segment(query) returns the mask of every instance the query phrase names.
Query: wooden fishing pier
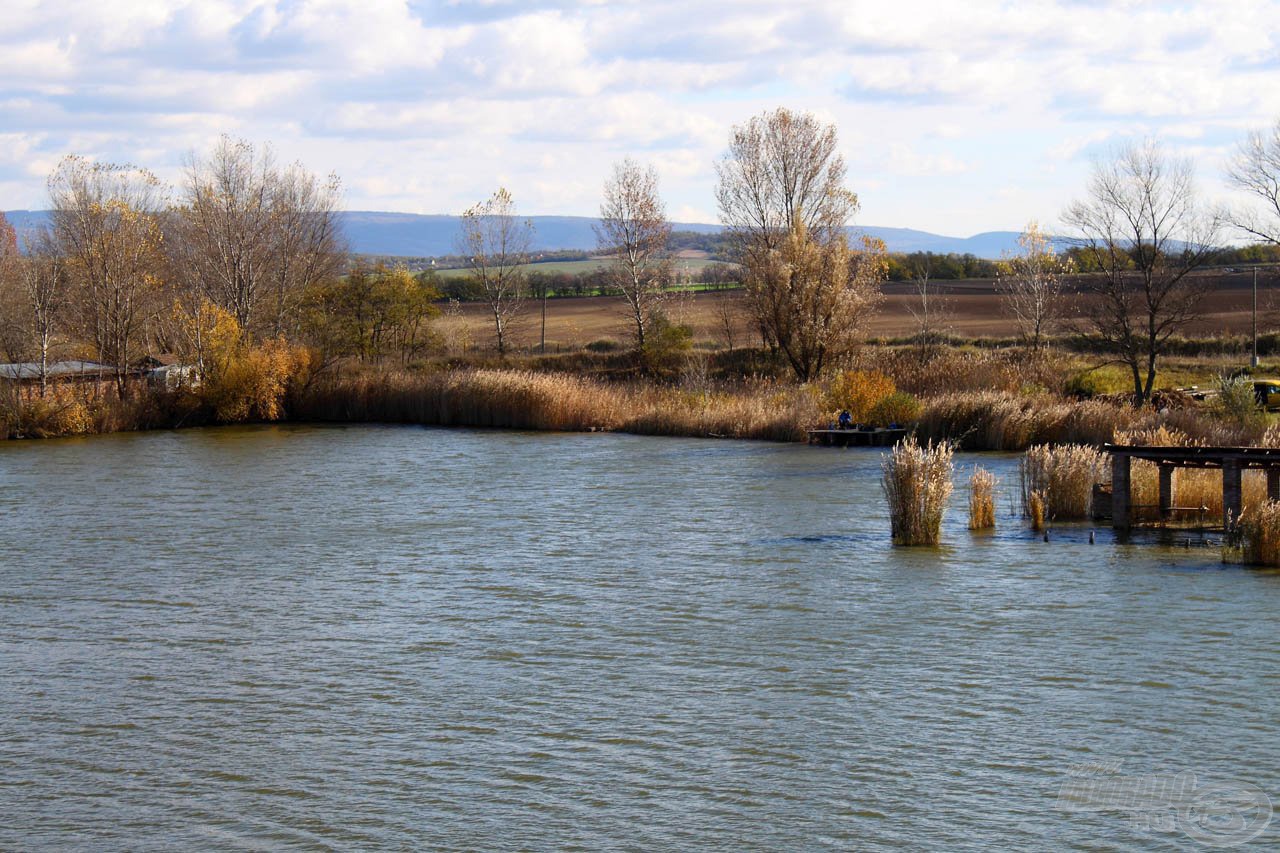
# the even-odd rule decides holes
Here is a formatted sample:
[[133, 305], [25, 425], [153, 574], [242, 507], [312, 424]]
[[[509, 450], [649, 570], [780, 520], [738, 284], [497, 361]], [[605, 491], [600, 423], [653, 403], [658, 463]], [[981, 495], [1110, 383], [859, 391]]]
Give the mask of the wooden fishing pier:
[[1247, 470], [1262, 470], [1266, 472], [1268, 499], [1280, 501], [1280, 448], [1244, 447], [1132, 446], [1107, 444], [1103, 449], [1111, 455], [1112, 466], [1111, 516], [1113, 528], [1125, 530], [1132, 526], [1133, 519], [1130, 483], [1131, 461], [1137, 459], [1156, 463], [1159, 473], [1159, 507], [1161, 518], [1167, 518], [1177, 511], [1189, 509], [1177, 507], [1173, 478], [1174, 468], [1195, 468], [1218, 469], [1222, 471], [1223, 506], [1222, 527], [1227, 530], [1240, 516], [1242, 507], [1242, 471]]
[[904, 428], [879, 428], [875, 429], [821, 429], [808, 431], [809, 444], [845, 447], [852, 446], [870, 446], [883, 447], [892, 446], [905, 437], [908, 431]]

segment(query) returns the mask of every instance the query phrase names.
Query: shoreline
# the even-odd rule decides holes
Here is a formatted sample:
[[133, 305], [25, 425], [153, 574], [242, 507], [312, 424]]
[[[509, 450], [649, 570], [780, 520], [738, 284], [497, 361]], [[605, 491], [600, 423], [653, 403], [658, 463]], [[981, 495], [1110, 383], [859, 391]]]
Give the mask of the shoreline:
[[[28, 401], [38, 411], [25, 423], [10, 423], [5, 435], [16, 440], [232, 424], [311, 423], [373, 423], [572, 432], [619, 432], [624, 434], [799, 443], [808, 440], [807, 430], [827, 426], [835, 417], [829, 409], [829, 389], [765, 379], [729, 386], [707, 381], [669, 385], [652, 381], [610, 382], [572, 373], [545, 373], [519, 369], [466, 367], [431, 371], [383, 370], [314, 377], [302, 387], [291, 389], [270, 409], [277, 417], [254, 416], [256, 408], [235, 419], [222, 418], [194, 392], [153, 390], [121, 402], [108, 397], [87, 402], [61, 390], [49, 399]], [[1198, 408], [1167, 410], [1137, 409], [1103, 398], [1077, 400], [1044, 391], [955, 390], [912, 397], [919, 416], [902, 420], [922, 442], [948, 440], [964, 451], [1021, 451], [1035, 444], [1081, 444], [1099, 447], [1124, 432], [1172, 429], [1211, 444], [1249, 444], [1261, 438], [1258, 428], [1226, 424]]]

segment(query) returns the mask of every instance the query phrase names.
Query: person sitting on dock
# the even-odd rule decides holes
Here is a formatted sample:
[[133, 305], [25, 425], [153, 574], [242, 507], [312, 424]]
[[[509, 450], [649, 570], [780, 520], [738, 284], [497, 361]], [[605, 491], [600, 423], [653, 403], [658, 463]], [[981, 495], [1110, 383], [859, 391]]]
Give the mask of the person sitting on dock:
[[839, 429], [845, 430], [853, 428], [853, 423], [851, 413], [847, 410], [842, 410], [839, 415], [838, 419]]

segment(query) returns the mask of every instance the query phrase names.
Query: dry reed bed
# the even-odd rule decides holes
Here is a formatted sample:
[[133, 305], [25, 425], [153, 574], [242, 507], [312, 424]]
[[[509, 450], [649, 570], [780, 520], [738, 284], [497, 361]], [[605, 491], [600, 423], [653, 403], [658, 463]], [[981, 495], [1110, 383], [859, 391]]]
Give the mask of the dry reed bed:
[[1280, 567], [1280, 502], [1264, 500], [1253, 506], [1244, 510], [1235, 529], [1223, 542], [1222, 561], [1274, 567]]
[[613, 430], [655, 435], [712, 436], [783, 441], [804, 440], [806, 428], [823, 418], [815, 396], [807, 390], [766, 385], [741, 392], [691, 392], [657, 386], [613, 385], [570, 375], [503, 370], [469, 369], [434, 373], [387, 372], [342, 376], [318, 383], [295, 402], [294, 417], [301, 420], [362, 421], [566, 431]]
[[920, 397], [927, 397], [956, 392], [1015, 392], [1025, 387], [1059, 388], [1071, 370], [1066, 360], [1055, 353], [1034, 357], [1021, 350], [976, 350], [944, 346], [912, 347], [892, 347], [868, 346], [857, 355], [854, 367], [883, 372], [893, 379], [897, 388]]
[[[618, 430], [640, 434], [684, 436], [717, 436], [778, 441], [803, 441], [806, 430], [830, 420], [820, 389], [764, 381], [729, 390], [691, 390], [648, 383], [611, 384], [575, 375], [528, 371], [474, 368], [424, 373], [374, 371], [319, 380], [292, 402], [291, 415], [294, 420], [409, 422], [425, 424], [556, 430]], [[1036, 444], [1078, 444], [1099, 446], [1122, 434], [1166, 426], [1210, 444], [1253, 443], [1260, 439], [1193, 411], [1156, 412], [1134, 409], [1103, 400], [1073, 401], [1045, 394], [1027, 395], [1001, 391], [964, 391], [925, 399], [915, 434], [924, 442], [952, 441], [958, 449], [1022, 451]]]
[[[1180, 468], [1173, 471], [1173, 505], [1182, 509], [1184, 518], [1175, 520], [1218, 522], [1223, 512], [1222, 475], [1220, 470]], [[1158, 520], [1159, 490], [1159, 472], [1156, 463], [1135, 459], [1131, 464], [1130, 479], [1131, 502], [1141, 520]], [[1211, 444], [1216, 442], [1196, 438], [1175, 427], [1161, 425], [1156, 427], [1117, 433], [1117, 443], [1145, 446], [1191, 446]], [[1244, 515], [1267, 499], [1265, 473], [1251, 470], [1242, 473], [1242, 509]], [[1280, 431], [1273, 427], [1251, 442], [1263, 446], [1280, 446]], [[1200, 510], [1189, 518], [1185, 518], [1186, 510]]]
[[[706, 436], [783, 441], [804, 441], [806, 430], [833, 420], [822, 388], [761, 379], [725, 389], [706, 382], [683, 388], [640, 381], [613, 383], [567, 373], [488, 368], [463, 368], [421, 372], [376, 369], [315, 378], [287, 395], [284, 417], [297, 421], [371, 421], [548, 430], [616, 430], [655, 435]], [[1075, 401], [1044, 393], [962, 390], [925, 397], [915, 433], [922, 442], [950, 440], [958, 449], [1022, 451], [1035, 444], [1104, 444], [1117, 435], [1168, 428], [1190, 440], [1213, 444], [1248, 444], [1269, 441], [1280, 446], [1280, 432], [1270, 439], [1193, 409], [1158, 413], [1100, 400]], [[43, 436], [192, 425], [208, 422], [211, 416], [187, 395], [150, 392], [124, 403], [82, 405], [75, 401], [21, 406], [0, 399], [0, 435]], [[964, 386], [982, 376], [1000, 385], [1013, 384], [1011, 359], [980, 354], [934, 360], [941, 367], [960, 362], [967, 364]], [[904, 374], [909, 387], [935, 389], [946, 385], [946, 373], [914, 368], [900, 357], [894, 372]], [[1194, 488], [1195, 477], [1183, 476], [1184, 488]], [[1137, 470], [1139, 490], [1145, 475]]]
[[882, 485], [890, 508], [892, 541], [895, 545], [914, 546], [936, 546], [940, 539], [940, 530], [948, 499], [953, 491], [953, 448], [946, 442], [921, 447], [912, 436], [895, 445], [882, 461]]
[[987, 530], [995, 528], [995, 507], [994, 494], [997, 478], [989, 471], [979, 466], [974, 466], [969, 481], [970, 498], [969, 503], [969, 530]]
[[1093, 486], [1105, 480], [1109, 457], [1097, 448], [1081, 445], [1037, 445], [1028, 449], [1020, 465], [1020, 473], [1024, 515], [1034, 518], [1036, 514], [1034, 504], [1037, 500], [1041, 502], [1040, 512], [1053, 520], [1079, 520], [1091, 517]]
[[1103, 400], [1074, 401], [1048, 395], [1023, 395], [1007, 392], [990, 391], [947, 393], [925, 400], [916, 433], [923, 440], [953, 440], [961, 449], [1020, 451], [1037, 444], [1074, 444], [1100, 446], [1119, 434], [1133, 434], [1165, 427], [1202, 443], [1218, 445], [1253, 444], [1262, 440], [1262, 435], [1255, 430], [1216, 421], [1202, 412], [1192, 409], [1160, 413], [1150, 409], [1136, 409]]

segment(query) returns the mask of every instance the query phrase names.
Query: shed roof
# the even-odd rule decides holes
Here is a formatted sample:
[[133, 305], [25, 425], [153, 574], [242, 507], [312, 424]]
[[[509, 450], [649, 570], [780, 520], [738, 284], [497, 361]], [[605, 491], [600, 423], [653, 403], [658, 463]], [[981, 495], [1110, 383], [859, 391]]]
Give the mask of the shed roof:
[[[94, 376], [114, 373], [114, 368], [108, 365], [86, 361], [60, 361], [47, 364], [46, 375], [50, 378], [68, 378]], [[40, 364], [35, 362], [0, 364], [0, 379], [17, 380], [38, 380], [40, 375]]]

